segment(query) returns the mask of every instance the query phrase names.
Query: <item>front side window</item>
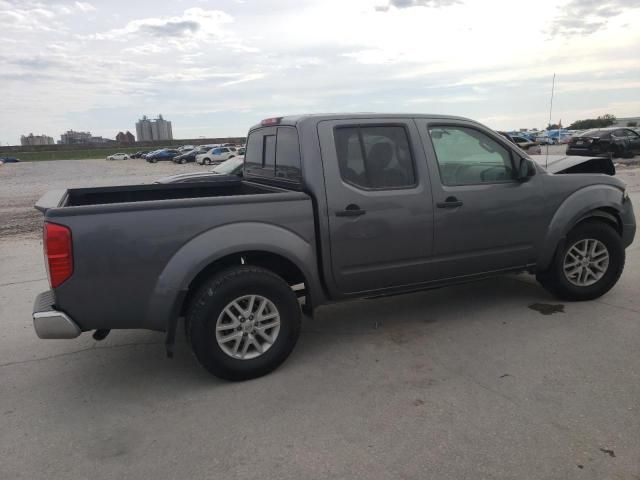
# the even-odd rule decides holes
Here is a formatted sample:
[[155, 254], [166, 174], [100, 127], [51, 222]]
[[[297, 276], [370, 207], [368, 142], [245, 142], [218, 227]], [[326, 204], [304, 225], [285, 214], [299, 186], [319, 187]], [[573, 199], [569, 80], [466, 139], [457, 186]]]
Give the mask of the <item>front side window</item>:
[[487, 135], [475, 129], [458, 126], [440, 126], [430, 128], [429, 132], [435, 151], [443, 185], [470, 185], [486, 183], [493, 183], [513, 180], [513, 170], [510, 151]]
[[364, 189], [381, 189], [403, 188], [416, 185], [414, 166], [410, 148], [408, 134], [403, 126], [367, 126], [339, 127], [335, 129], [334, 136], [340, 173], [343, 180], [348, 183]]

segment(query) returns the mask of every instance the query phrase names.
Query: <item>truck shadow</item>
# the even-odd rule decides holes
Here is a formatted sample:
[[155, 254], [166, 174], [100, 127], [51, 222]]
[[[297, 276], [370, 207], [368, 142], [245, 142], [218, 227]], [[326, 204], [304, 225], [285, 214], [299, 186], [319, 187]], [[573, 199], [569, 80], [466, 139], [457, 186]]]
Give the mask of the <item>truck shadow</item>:
[[349, 342], [358, 343], [362, 337], [367, 341], [378, 343], [386, 338], [393, 343], [403, 343], [403, 336], [424, 336], [437, 331], [462, 329], [478, 322], [518, 322], [524, 320], [520, 315], [526, 312], [530, 304], [554, 301], [551, 296], [528, 275], [509, 275], [471, 282], [459, 285], [402, 295], [341, 303], [318, 309], [313, 319], [307, 319], [302, 330], [300, 347], [296, 349], [296, 355], [301, 357], [312, 356], [331, 338], [349, 338]]
[[[327, 347], [350, 349], [366, 344], [404, 344], [418, 337], [428, 338], [432, 333], [476, 327], [479, 320], [491, 322], [513, 322], [524, 321], [515, 313], [529, 311], [530, 303], [550, 301], [548, 294], [527, 278], [508, 276], [434, 290], [377, 299], [352, 301], [324, 307], [318, 310], [314, 318], [305, 317], [299, 343], [291, 357], [275, 374], [252, 382], [268, 382], [276, 376], [286, 376], [288, 370], [296, 370], [320, 360], [326, 362]], [[99, 343], [93, 348], [74, 354], [74, 361], [67, 361], [65, 368], [59, 372], [64, 382], [77, 378], [92, 395], [105, 396], [118, 392], [119, 396], [144, 392], [149, 396], [169, 389], [176, 395], [233, 384], [214, 378], [199, 366], [191, 352], [180, 324], [178, 331], [175, 355], [171, 361], [165, 358], [164, 333], [137, 331], [113, 332], [104, 345]]]

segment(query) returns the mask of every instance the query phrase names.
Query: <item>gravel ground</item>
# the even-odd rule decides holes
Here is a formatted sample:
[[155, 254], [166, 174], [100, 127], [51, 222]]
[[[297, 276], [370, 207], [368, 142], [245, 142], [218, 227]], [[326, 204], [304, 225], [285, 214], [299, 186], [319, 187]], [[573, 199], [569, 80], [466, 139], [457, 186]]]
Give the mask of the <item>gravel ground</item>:
[[43, 216], [33, 208], [34, 204], [47, 190], [97, 186], [107, 186], [140, 183], [150, 183], [164, 176], [212, 168], [194, 164], [179, 165], [172, 162], [162, 162], [151, 164], [139, 159], [126, 160], [128, 161], [83, 160], [24, 162], [13, 164], [0, 165], [0, 238], [17, 235], [38, 236]]

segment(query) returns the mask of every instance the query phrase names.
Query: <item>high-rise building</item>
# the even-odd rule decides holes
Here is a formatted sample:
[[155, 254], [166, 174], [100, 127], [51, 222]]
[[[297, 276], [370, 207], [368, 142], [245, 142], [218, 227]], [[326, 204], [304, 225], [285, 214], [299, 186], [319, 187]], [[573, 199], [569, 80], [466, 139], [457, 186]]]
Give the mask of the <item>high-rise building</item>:
[[34, 135], [31, 132], [28, 136], [22, 135], [21, 138], [21, 146], [42, 145], [49, 145], [55, 143], [53, 138], [49, 136], [45, 135]]
[[145, 114], [136, 124], [136, 135], [137, 141], [171, 140], [173, 139], [171, 121], [164, 120], [161, 114], [157, 119], [149, 120]]

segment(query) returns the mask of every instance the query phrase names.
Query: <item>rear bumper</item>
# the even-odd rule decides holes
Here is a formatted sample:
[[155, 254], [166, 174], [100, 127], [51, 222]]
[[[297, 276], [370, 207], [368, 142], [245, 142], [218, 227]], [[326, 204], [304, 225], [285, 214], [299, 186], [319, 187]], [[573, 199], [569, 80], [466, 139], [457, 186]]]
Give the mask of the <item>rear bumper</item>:
[[39, 294], [35, 299], [32, 316], [34, 328], [39, 338], [44, 339], [69, 339], [78, 337], [81, 332], [80, 327], [66, 314], [54, 308], [55, 299], [53, 291], [48, 291]]

